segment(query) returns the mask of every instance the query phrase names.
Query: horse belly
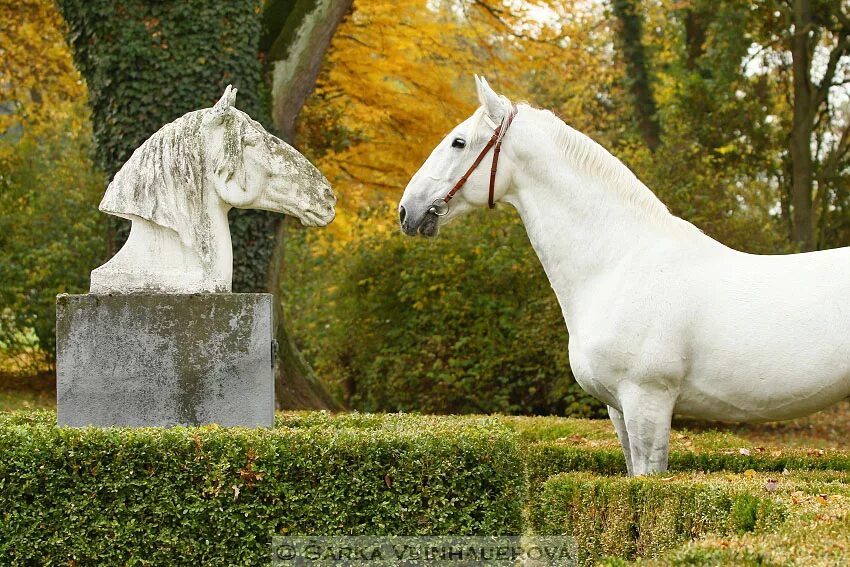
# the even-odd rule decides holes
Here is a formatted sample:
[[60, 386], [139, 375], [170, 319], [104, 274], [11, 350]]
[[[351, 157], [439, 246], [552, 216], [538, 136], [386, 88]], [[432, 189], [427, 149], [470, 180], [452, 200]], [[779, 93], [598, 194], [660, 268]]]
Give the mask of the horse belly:
[[840, 300], [840, 290], [850, 297], [850, 279], [847, 284], [804, 288], [802, 293], [771, 294], [775, 289], [756, 289], [748, 296], [745, 290], [702, 311], [704, 318], [693, 326], [691, 349], [691, 362], [688, 374], [683, 382], [676, 413], [708, 419], [736, 421], [760, 421], [790, 419], [815, 412], [850, 395], [850, 311]]
[[750, 422], [792, 419], [808, 415], [825, 408], [850, 395], [850, 371], [839, 371], [785, 372], [775, 370], [771, 372], [745, 365], [734, 372], [723, 369], [708, 368], [695, 370], [683, 383], [674, 412], [677, 414], [712, 420]]

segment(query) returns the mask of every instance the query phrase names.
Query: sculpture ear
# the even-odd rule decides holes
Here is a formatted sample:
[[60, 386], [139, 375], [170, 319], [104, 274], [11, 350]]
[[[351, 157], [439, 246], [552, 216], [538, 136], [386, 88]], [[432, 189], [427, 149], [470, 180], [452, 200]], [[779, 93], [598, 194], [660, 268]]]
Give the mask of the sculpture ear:
[[228, 176], [226, 172], [218, 172], [214, 174], [214, 186], [220, 198], [229, 205], [236, 208], [246, 208], [256, 200], [259, 195], [260, 188], [259, 184], [252, 188], [247, 186], [248, 184], [244, 174], [244, 170], [241, 166], [235, 175]]
[[237, 92], [237, 89], [233, 88], [232, 85], [228, 85], [219, 101], [214, 105], [204, 118], [205, 124], [212, 126], [222, 123], [230, 108], [234, 105]]
[[497, 125], [501, 123], [507, 114], [507, 108], [505, 102], [505, 98], [496, 93], [489, 85], [484, 77], [475, 75], [476, 85], [479, 101], [484, 110], [485, 114], [493, 123]]
[[225, 90], [222, 96], [213, 108], [227, 110], [228, 109], [235, 104], [235, 100], [238, 90], [230, 85], [228, 85]]

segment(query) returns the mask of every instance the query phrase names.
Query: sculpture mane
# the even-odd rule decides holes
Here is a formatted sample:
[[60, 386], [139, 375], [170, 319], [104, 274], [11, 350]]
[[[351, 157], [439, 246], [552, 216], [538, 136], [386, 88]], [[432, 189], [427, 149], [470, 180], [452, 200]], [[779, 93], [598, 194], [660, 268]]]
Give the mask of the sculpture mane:
[[333, 219], [334, 196], [326, 179], [298, 152], [270, 134], [243, 112], [233, 107], [236, 90], [229, 86], [215, 107], [190, 112], [161, 128], [135, 150], [110, 183], [99, 207], [103, 212], [131, 220], [133, 227], [127, 243], [111, 261], [92, 272], [92, 292], [194, 292], [229, 291], [232, 272], [232, 258], [227, 213], [233, 207], [262, 209], [293, 214], [306, 224], [323, 226]]
[[101, 211], [131, 220], [135, 216], [175, 231], [183, 243], [197, 251], [200, 257], [206, 262], [210, 261], [209, 241], [210, 227], [204, 205], [207, 181], [204, 169], [205, 150], [200, 134], [204, 110], [189, 113], [162, 128], [138, 148], [109, 185], [99, 207]]

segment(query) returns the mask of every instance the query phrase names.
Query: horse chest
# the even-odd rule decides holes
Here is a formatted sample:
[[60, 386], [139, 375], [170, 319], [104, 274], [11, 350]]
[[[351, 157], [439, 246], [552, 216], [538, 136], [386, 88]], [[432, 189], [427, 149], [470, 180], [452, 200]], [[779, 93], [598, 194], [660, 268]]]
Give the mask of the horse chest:
[[594, 347], [571, 338], [569, 351], [571, 368], [577, 383], [589, 394], [609, 405], [619, 407], [617, 392], [622, 382], [628, 375], [628, 362], [622, 353], [617, 353], [614, 349]]
[[677, 389], [686, 375], [688, 362], [683, 335], [678, 329], [674, 319], [663, 317], [653, 317], [640, 311], [615, 310], [606, 312], [595, 309], [593, 315], [577, 318], [571, 326], [569, 351], [571, 368], [578, 384], [588, 393], [609, 405], [619, 407], [620, 394], [624, 386], [638, 383], [646, 385], [656, 382], [658, 387]]

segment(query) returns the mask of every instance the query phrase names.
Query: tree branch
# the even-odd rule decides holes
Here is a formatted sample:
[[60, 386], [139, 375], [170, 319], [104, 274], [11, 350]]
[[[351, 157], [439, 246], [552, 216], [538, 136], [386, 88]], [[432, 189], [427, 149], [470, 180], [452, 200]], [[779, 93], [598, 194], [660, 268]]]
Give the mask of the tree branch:
[[835, 173], [839, 165], [850, 149], [850, 117], [844, 128], [838, 141], [823, 161], [817, 176], [819, 184], [827, 182]]
[[484, 0], [473, 0], [473, 5], [479, 7], [498, 23], [511, 35], [516, 38], [528, 41], [560, 47], [560, 42], [569, 36], [565, 34], [561, 34], [553, 38], [543, 39], [531, 36], [517, 32], [501, 15], [506, 11], [491, 6]]
[[844, 56], [850, 54], [850, 29], [847, 32], [840, 35], [837, 43], [830, 53], [824, 75], [819, 85], [815, 86], [814, 101], [814, 105], [816, 106], [826, 101], [830, 89], [833, 85], [833, 79], [840, 59]]
[[338, 167], [353, 180], [363, 184], [399, 191], [401, 187], [397, 185], [393, 185], [377, 181], [373, 179], [366, 180], [350, 171], [346, 166], [339, 162]]

